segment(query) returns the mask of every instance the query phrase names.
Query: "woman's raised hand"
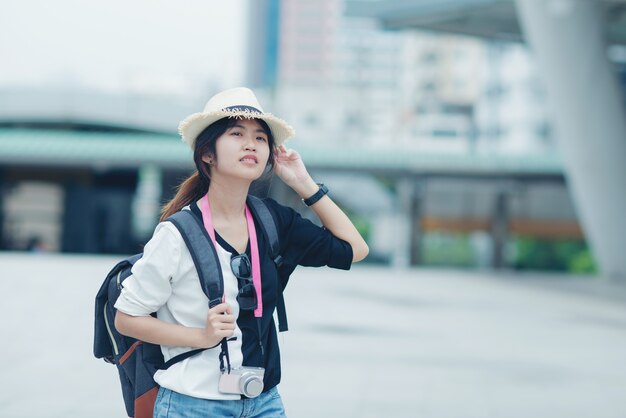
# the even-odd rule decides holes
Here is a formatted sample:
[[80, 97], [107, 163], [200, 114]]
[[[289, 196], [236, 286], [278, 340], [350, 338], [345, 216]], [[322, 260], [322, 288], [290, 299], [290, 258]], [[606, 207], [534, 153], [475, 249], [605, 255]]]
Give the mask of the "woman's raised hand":
[[292, 188], [298, 184], [303, 182], [310, 178], [305, 166], [298, 152], [292, 149], [288, 149], [283, 145], [281, 145], [274, 150], [274, 169], [276, 173], [286, 184]]

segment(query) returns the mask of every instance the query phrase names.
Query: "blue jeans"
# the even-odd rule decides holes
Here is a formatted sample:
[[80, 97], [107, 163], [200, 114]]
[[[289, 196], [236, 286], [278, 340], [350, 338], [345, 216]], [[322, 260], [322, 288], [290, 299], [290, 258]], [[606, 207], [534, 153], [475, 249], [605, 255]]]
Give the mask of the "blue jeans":
[[217, 417], [250, 418], [286, 418], [281, 398], [276, 387], [269, 390], [252, 399], [231, 400], [210, 400], [197, 398], [181, 394], [161, 387], [157, 396], [154, 409], [154, 418], [194, 418]]

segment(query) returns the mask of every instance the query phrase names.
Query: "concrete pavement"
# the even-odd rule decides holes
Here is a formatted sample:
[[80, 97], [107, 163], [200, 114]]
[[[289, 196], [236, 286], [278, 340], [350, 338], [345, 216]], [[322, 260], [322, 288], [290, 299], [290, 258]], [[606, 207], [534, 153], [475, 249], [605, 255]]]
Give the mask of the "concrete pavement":
[[[626, 286], [589, 278], [575, 278], [556, 275], [466, 272], [447, 270], [402, 270], [356, 266], [351, 272], [301, 268], [295, 272], [285, 295], [291, 331], [282, 336], [283, 378], [280, 388], [290, 418], [329, 417], [425, 417], [438, 418], [507, 417], [588, 417], [601, 418], [626, 417]], [[0, 417], [125, 417], [117, 375], [114, 367], [92, 357], [93, 300], [104, 276], [118, 258], [110, 257], [41, 255], [0, 253], [0, 277], [3, 318], [0, 323], [2, 366], [0, 385]]]

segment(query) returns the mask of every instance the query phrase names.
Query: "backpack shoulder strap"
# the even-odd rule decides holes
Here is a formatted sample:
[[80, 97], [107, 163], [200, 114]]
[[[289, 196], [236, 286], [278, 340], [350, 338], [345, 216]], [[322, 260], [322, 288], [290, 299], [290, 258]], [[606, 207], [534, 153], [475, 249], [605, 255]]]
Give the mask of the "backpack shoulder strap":
[[[282, 257], [280, 253], [280, 243], [277, 228], [273, 218], [266, 204], [259, 198], [249, 194], [248, 199], [251, 209], [261, 224], [261, 228], [265, 235], [270, 246], [271, 256], [276, 266], [280, 276], [280, 267], [282, 263]], [[288, 330], [288, 325], [283, 290], [284, 284], [279, 282], [277, 306], [277, 313], [279, 325], [279, 332], [283, 332]]]
[[280, 244], [276, 225], [272, 216], [266, 204], [259, 198], [249, 194], [248, 199], [248, 203], [250, 203], [251, 208], [254, 213], [261, 222], [262, 229], [270, 245], [271, 256], [278, 267], [282, 262], [282, 257], [280, 254]]
[[199, 277], [201, 286], [209, 301], [209, 307], [212, 308], [221, 302], [224, 288], [222, 271], [216, 251], [216, 250], [201, 221], [189, 210], [182, 210], [167, 218], [168, 221], [174, 224], [181, 234], [185, 242], [190, 253]]
[[[224, 288], [224, 284], [222, 272], [216, 250], [201, 221], [189, 210], [182, 210], [165, 219], [174, 224], [181, 234], [185, 242], [190, 253], [199, 277], [201, 286], [203, 291], [209, 300], [209, 307], [212, 308], [221, 302]], [[164, 370], [181, 361], [204, 351], [209, 348], [201, 348], [182, 353], [172, 358], [159, 368]]]

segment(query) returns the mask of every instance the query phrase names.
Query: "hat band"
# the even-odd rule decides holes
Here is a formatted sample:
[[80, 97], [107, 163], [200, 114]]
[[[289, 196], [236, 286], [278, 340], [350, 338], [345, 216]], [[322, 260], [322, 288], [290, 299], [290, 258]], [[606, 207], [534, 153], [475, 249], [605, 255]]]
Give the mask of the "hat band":
[[262, 114], [264, 112], [262, 112], [258, 109], [254, 107], [245, 105], [235, 105], [237, 106], [232, 106], [221, 109], [224, 111], [250, 111], [256, 113]]

